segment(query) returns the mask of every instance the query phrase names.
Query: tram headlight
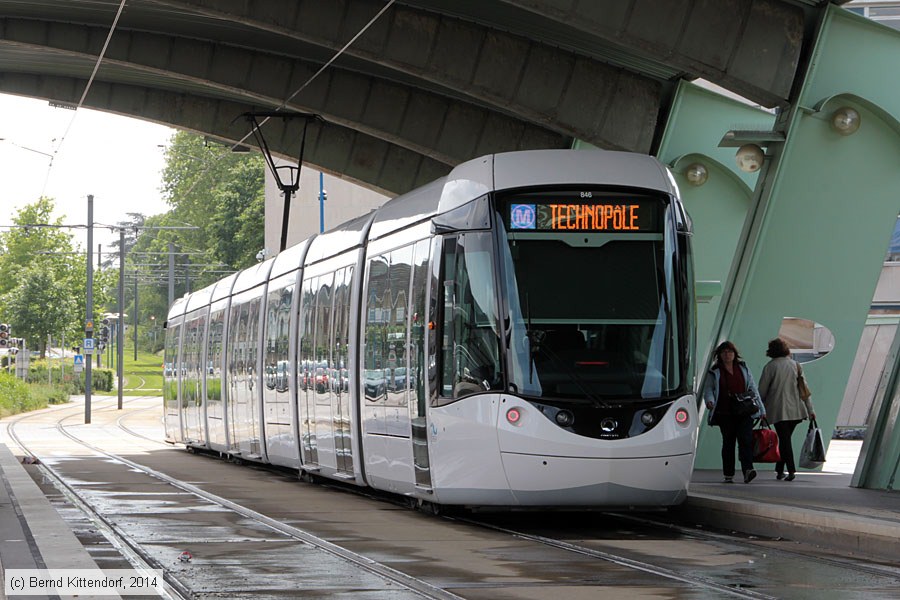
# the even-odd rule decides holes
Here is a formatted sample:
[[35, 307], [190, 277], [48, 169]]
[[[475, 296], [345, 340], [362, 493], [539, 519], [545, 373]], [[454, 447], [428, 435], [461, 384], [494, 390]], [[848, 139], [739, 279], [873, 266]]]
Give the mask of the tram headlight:
[[680, 426], [687, 427], [690, 420], [688, 411], [684, 408], [679, 408], [675, 413], [675, 420]]
[[519, 408], [513, 407], [508, 410], [506, 414], [506, 418], [509, 423], [516, 426], [520, 425], [520, 423], [522, 416], [521, 412]]
[[567, 410], [561, 410], [556, 413], [555, 418], [557, 424], [563, 427], [569, 427], [573, 425], [575, 418], [573, 413]]
[[643, 425], [649, 427], [655, 422], [655, 417], [653, 413], [649, 411], [644, 411], [641, 415], [640, 419]]

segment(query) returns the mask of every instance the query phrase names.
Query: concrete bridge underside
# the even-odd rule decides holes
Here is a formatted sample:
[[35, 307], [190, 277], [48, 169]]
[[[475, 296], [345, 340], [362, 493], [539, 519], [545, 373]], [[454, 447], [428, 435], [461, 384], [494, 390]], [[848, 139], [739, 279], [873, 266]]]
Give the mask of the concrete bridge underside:
[[[117, 21], [120, 0], [0, 0], [0, 91], [129, 115], [208, 135], [226, 142], [254, 145], [248, 122], [239, 116], [249, 111], [289, 110], [316, 113], [325, 120], [309, 127], [304, 162], [393, 196], [436, 178], [463, 160], [494, 151], [571, 146], [576, 138], [602, 148], [655, 152], [678, 81], [703, 78], [768, 107], [786, 106], [825, 2], [782, 0], [410, 0], [392, 3], [375, 0], [128, 0]], [[267, 141], [276, 154], [297, 159], [301, 121], [273, 119], [264, 126]]]

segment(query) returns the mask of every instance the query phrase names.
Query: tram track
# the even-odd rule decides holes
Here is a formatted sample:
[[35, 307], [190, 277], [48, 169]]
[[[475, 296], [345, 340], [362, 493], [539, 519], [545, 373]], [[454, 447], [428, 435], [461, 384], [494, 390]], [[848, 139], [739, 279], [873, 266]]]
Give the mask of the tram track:
[[[772, 543], [782, 540], [760, 538], [756, 540], [736, 535], [697, 530], [693, 528], [636, 514], [612, 512], [602, 512], [598, 515], [657, 529], [667, 529], [678, 534], [679, 539], [700, 541], [726, 545], [732, 548], [741, 549], [748, 555], [754, 555], [777, 562], [792, 560], [803, 562], [814, 562], [818, 565], [843, 570], [849, 574], [843, 576], [867, 575], [896, 585], [900, 580], [897, 569], [886, 566], [879, 567], [862, 564], [857, 560], [837, 558], [820, 552], [793, 550], [781, 547], [772, 547]], [[746, 587], [725, 585], [706, 577], [681, 573], [660, 565], [596, 549], [584, 545], [503, 526], [474, 518], [456, 517], [444, 517], [458, 520], [476, 526], [577, 554], [589, 556], [605, 561], [690, 584], [697, 587], [718, 592], [727, 597], [776, 599], [788, 596], [774, 596]]]
[[838, 559], [822, 553], [813, 553], [781, 547], [773, 548], [770, 544], [774, 541], [781, 541], [781, 539], [763, 538], [755, 539], [759, 536], [743, 537], [738, 537], [695, 528], [670, 522], [645, 517], [622, 513], [609, 513], [620, 519], [661, 528], [666, 528], [688, 537], [718, 542], [726, 542], [732, 545], [741, 545], [749, 549], [775, 553], [779, 555], [799, 557], [805, 559], [814, 558], [817, 562], [843, 568], [848, 568], [858, 572], [880, 577], [886, 577], [897, 578], [900, 574], [900, 569], [896, 568], [892, 569], [886, 566], [879, 567], [862, 564], [858, 561], [845, 559]]
[[[467, 527], [478, 528], [529, 544], [548, 548], [582, 558], [571, 560], [574, 564], [585, 559], [610, 564], [613, 573], [624, 570], [653, 576], [651, 578], [631, 576], [633, 580], [651, 581], [655, 580], [671, 582], [671, 587], [661, 584], [655, 584], [670, 589], [680, 588], [713, 597], [746, 598], [762, 599], [791, 597], [771, 594], [776, 588], [754, 589], [760, 582], [751, 577], [745, 577], [746, 569], [753, 570], [752, 566], [739, 567], [729, 575], [727, 570], [703, 570], [689, 567], [691, 561], [670, 560], [662, 553], [646, 552], [640, 557], [641, 549], [621, 553], [614, 548], [610, 551], [595, 547], [608, 541], [615, 546], [618, 540], [629, 540], [629, 532], [607, 538], [594, 534], [577, 532], [578, 541], [565, 541], [566, 531], [575, 532], [570, 523], [560, 527], [543, 519], [541, 524], [548, 533], [541, 535], [530, 533], [528, 523], [513, 518], [513, 526], [503, 526], [472, 516], [463, 517], [452, 514], [434, 520], [460, 523]], [[368, 557], [374, 550], [370, 549], [360, 552], [339, 546], [330, 541], [345, 539], [332, 531], [323, 536], [321, 528], [313, 527], [315, 533], [287, 525], [285, 514], [279, 510], [272, 512], [272, 508], [261, 508], [262, 512], [173, 476], [174, 471], [155, 463], [157, 468], [139, 462], [100, 446], [85, 438], [73, 420], [79, 416], [77, 412], [55, 416], [53, 428], [56, 434], [85, 449], [144, 474], [175, 489], [238, 515], [291, 540], [310, 545], [393, 583], [420, 597], [439, 598], [463, 598], [443, 587], [465, 589], [471, 585], [447, 585], [440, 577], [438, 585], [408, 574]], [[823, 561], [823, 557], [764, 545], [764, 539], [758, 543], [725, 534], [697, 530], [654, 519], [650, 516], [607, 512], [591, 513], [603, 519], [612, 518], [645, 526], [650, 531], [641, 533], [647, 539], [666, 539], [666, 535], [657, 532], [667, 530], [677, 533], [675, 539], [700, 540], [704, 543], [725, 545], [738, 549], [729, 551], [744, 556], [743, 565], [769, 553], [775, 562], [783, 561], [783, 557], [792, 556], [799, 561]], [[140, 439], [140, 448], [173, 448], [170, 444], [145, 435], [129, 421], [140, 417], [156, 407], [131, 407], [126, 413], [113, 418], [108, 415], [109, 407], [101, 404], [95, 414], [104, 415], [97, 424], [103, 427], [102, 420], [107, 419], [107, 426], [115, 426], [121, 440]], [[92, 514], [92, 521], [103, 521], [121, 541], [116, 546], [123, 546], [134, 552], [141, 552], [140, 545], [114, 523], [91, 510], [87, 500], [82, 500], [78, 492], [64, 483], [59, 484], [67, 489], [66, 496], [75, 495], [73, 503], [88, 514]], [[389, 497], [350, 486], [331, 485], [331, 480], [321, 480], [328, 487], [336, 487], [368, 501], [386, 502], [398, 507], [410, 508], [410, 504], [395, 496]], [[881, 578], [891, 577], [891, 573], [836, 559], [830, 559], [828, 564]], [[34, 455], [15, 431], [15, 425], [29, 417], [22, 417], [13, 424], [7, 424], [7, 430], [28, 455]], [[178, 584], [185, 585], [183, 581], [173, 576], [172, 581], [174, 589], [171, 597], [198, 597], [178, 594]], [[374, 551], [392, 557], [391, 546], [387, 545]], [[152, 562], [152, 557], [147, 552], [149, 568], [161, 568], [158, 561]], [[609, 522], [605, 521], [598, 526], [597, 534], [604, 528], [610, 530]], [[536, 585], [561, 585], [554, 579]], [[276, 476], [269, 469], [261, 477]], [[197, 471], [194, 466], [180, 472]], [[339, 490], [326, 490], [330, 493], [340, 495]], [[612, 530], [629, 528], [612, 525]], [[422, 506], [422, 511], [428, 513], [429, 506]], [[594, 572], [606, 573], [608, 569], [599, 569]]]
[[[476, 520], [450, 516], [445, 518], [489, 529], [542, 545], [593, 558], [633, 570], [651, 574], [707, 591], [713, 591], [728, 597], [762, 599], [777, 599], [778, 597], [747, 588], [722, 584], [705, 577], [680, 573], [660, 565], [556, 539], [501, 527]], [[869, 567], [853, 562], [824, 557], [818, 554], [813, 557], [808, 553], [776, 548], [737, 537], [705, 531], [699, 531], [686, 527], [645, 517], [622, 513], [603, 512], [618, 519], [637, 522], [654, 527], [673, 530], [686, 537], [724, 543], [734, 546], [741, 546], [751, 551], [762, 551], [798, 557], [807, 560], [811, 558], [839, 567], [882, 577], [890, 577], [895, 575], [883, 569]], [[340, 489], [378, 501], [387, 501], [406, 508], [415, 507], [392, 496], [380, 496], [352, 486], [337, 485]], [[321, 484], [328, 485], [331, 480], [321, 480]], [[429, 512], [428, 505], [419, 508]], [[440, 510], [436, 509], [433, 514], [438, 517]]]
[[704, 577], [686, 575], [665, 567], [577, 544], [547, 537], [528, 533], [498, 526], [482, 521], [467, 519], [459, 519], [472, 525], [500, 532], [546, 546], [586, 556], [631, 569], [687, 584], [693, 587], [709, 591], [714, 591], [735, 598], [750, 598], [760, 600], [778, 600], [778, 597], [747, 589], [737, 588], [721, 584]]
[[[81, 511], [128, 563], [138, 570], [146, 571], [160, 569], [159, 565], [144, 553], [117, 527], [88, 504], [75, 489], [67, 483], [62, 475], [45, 463], [16, 432], [16, 425], [36, 415], [26, 415], [5, 424], [7, 435], [32, 462], [46, 480], [50, 482], [66, 499], [69, 503]], [[163, 569], [163, 597], [175, 600], [192, 598], [190, 592], [175, 578]], [[68, 407], [58, 407], [62, 410]]]
[[[281, 522], [242, 505], [92, 444], [68, 430], [65, 421], [79, 416], [71, 413], [58, 419], [55, 426], [57, 432], [75, 443], [96, 453], [123, 464], [194, 496], [240, 515], [296, 541], [315, 547], [372, 574], [392, 582], [422, 597], [444, 600], [463, 600], [461, 597], [397, 570], [304, 531]], [[15, 427], [29, 417], [25, 416], [7, 424], [7, 434], [25, 454], [37, 459], [37, 467], [70, 502], [87, 515], [103, 534], [123, 555], [136, 568], [163, 570], [169, 598], [190, 598], [195, 597], [188, 585], [174, 576], [146, 552], [129, 536], [125, 530], [93, 509], [87, 501], [54, 469], [48, 465], [16, 434]], [[137, 433], [121, 423], [127, 414], [117, 418], [116, 426], [127, 434], [157, 443], [161, 443]]]
[[172, 445], [164, 441], [157, 438], [152, 438], [137, 432], [123, 424], [125, 420], [133, 417], [138, 414], [152, 410], [157, 410], [159, 407], [149, 406], [145, 408], [138, 409], [122, 415], [116, 420], [116, 426], [130, 435], [136, 437], [167, 447], [172, 447]]

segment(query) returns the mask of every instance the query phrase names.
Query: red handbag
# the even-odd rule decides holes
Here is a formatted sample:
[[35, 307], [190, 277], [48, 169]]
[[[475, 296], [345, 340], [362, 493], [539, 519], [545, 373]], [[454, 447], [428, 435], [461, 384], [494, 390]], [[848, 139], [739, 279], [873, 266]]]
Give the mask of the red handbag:
[[777, 434], [765, 420], [762, 420], [759, 428], [753, 430], [752, 434], [753, 438], [753, 447], [754, 461], [764, 463], [775, 463], [780, 460], [780, 456], [778, 438]]

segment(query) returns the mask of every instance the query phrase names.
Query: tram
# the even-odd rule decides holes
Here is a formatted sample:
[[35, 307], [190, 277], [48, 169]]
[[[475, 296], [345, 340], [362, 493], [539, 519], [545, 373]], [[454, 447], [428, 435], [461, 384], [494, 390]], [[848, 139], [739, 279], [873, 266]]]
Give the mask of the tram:
[[460, 164], [445, 177], [393, 199], [376, 210], [306, 240], [269, 259], [174, 302], [166, 322], [164, 416], [166, 441], [231, 457], [290, 468], [299, 472], [406, 496], [413, 502], [474, 507], [666, 507], [684, 501], [693, 466], [698, 434], [698, 406], [694, 390], [695, 313], [690, 224], [671, 173], [652, 156], [596, 150], [537, 150], [489, 155]]

